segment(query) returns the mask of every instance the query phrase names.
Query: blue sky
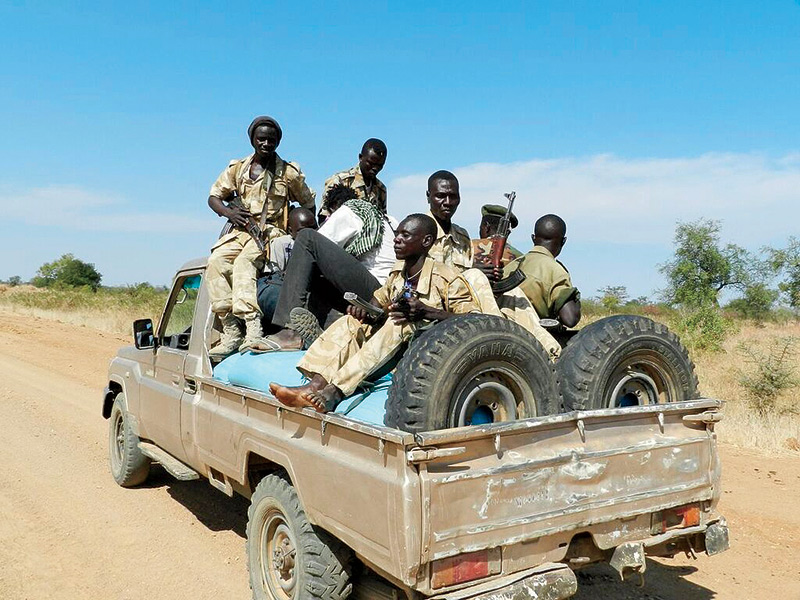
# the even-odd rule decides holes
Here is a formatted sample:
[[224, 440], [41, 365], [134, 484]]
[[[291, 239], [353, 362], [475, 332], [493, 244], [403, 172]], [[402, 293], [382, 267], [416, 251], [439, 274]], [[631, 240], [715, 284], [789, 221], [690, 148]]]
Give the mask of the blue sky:
[[502, 192], [517, 189], [521, 224], [511, 240], [524, 248], [533, 219], [546, 212], [558, 212], [569, 222], [569, 241], [562, 258], [588, 296], [604, 285], [625, 285], [633, 295], [651, 294], [662, 282], [655, 266], [669, 257], [675, 221], [703, 217], [723, 220], [724, 239], [755, 249], [765, 244], [780, 245], [800, 228], [800, 4], [789, 0], [768, 2], [501, 2], [420, 3], [119, 3], [105, 7], [80, 3], [0, 2], [0, 79], [0, 277], [31, 277], [39, 265], [69, 251], [98, 266], [106, 283], [167, 282], [182, 261], [206, 253], [222, 223], [205, 205], [210, 185], [230, 159], [249, 154], [245, 128], [257, 113], [276, 116], [285, 131], [279, 153], [300, 163], [315, 190], [332, 173], [353, 165], [362, 141], [374, 135], [387, 141], [390, 156], [381, 177], [389, 186], [389, 210], [398, 216], [424, 209], [424, 178], [435, 169], [453, 169], [462, 179], [462, 206], [455, 220], [476, 232], [481, 203], [500, 200]]

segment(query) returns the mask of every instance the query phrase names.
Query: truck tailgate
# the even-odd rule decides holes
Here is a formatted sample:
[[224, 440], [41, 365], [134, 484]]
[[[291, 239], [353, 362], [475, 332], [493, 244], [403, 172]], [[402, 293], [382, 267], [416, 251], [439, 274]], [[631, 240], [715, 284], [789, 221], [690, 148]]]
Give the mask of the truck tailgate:
[[571, 413], [516, 422], [417, 434], [418, 449], [409, 452], [409, 460], [419, 463], [424, 505], [430, 506], [423, 513], [423, 562], [472, 551], [529, 542], [560, 532], [588, 530], [592, 525], [649, 513], [665, 508], [713, 498], [719, 478], [715, 436], [705, 422], [713, 420], [722, 403], [715, 400], [699, 400], [682, 403]]

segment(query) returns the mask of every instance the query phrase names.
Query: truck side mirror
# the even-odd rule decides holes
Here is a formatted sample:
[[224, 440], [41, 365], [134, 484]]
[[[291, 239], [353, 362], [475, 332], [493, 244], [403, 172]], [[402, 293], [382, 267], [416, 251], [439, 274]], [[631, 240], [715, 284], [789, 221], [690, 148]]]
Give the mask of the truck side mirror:
[[138, 319], [133, 322], [133, 330], [134, 344], [137, 349], [153, 348], [155, 344], [154, 343], [153, 324], [151, 319]]

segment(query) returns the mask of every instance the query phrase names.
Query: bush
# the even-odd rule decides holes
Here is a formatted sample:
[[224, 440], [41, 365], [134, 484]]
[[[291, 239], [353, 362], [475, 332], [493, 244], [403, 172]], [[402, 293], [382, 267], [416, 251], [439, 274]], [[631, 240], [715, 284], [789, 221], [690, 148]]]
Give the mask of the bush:
[[716, 352], [721, 351], [723, 342], [729, 335], [737, 330], [736, 324], [731, 320], [725, 317], [718, 307], [707, 305], [693, 310], [685, 309], [679, 310], [676, 317], [671, 320], [671, 327], [690, 351], [694, 352], [703, 351]]
[[50, 263], [45, 263], [38, 269], [37, 274], [31, 281], [37, 287], [57, 287], [76, 288], [86, 286], [94, 291], [98, 289], [102, 276], [95, 268], [93, 264], [86, 263], [76, 258], [71, 254], [64, 254], [58, 259]]
[[789, 337], [783, 337], [776, 340], [767, 353], [759, 351], [752, 346], [740, 343], [737, 348], [747, 364], [751, 365], [750, 371], [741, 373], [739, 383], [743, 387], [750, 406], [761, 416], [765, 416], [775, 411], [777, 401], [783, 391], [796, 387], [800, 383], [795, 375], [797, 338]]

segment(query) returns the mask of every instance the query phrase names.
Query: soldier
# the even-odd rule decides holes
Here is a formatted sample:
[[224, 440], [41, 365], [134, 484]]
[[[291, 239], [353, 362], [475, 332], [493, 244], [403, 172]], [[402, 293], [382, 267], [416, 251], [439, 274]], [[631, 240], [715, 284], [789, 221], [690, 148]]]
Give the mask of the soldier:
[[328, 207], [328, 193], [333, 186], [342, 184], [354, 190], [358, 199], [368, 200], [385, 213], [387, 205], [387, 193], [386, 186], [377, 178], [377, 174], [381, 171], [386, 161], [387, 151], [385, 143], [379, 139], [370, 138], [364, 144], [359, 155], [359, 163], [351, 169], [336, 174], [327, 179], [325, 183], [322, 204], [319, 211], [318, 218], [320, 226], [336, 207]]
[[[284, 161], [275, 153], [283, 135], [279, 124], [269, 116], [255, 118], [248, 128], [248, 136], [255, 152], [244, 159], [232, 161], [211, 187], [208, 203], [212, 210], [232, 223], [234, 228], [216, 242], [209, 257], [206, 275], [212, 311], [220, 318], [223, 328], [220, 343], [208, 353], [213, 358], [221, 358], [239, 349], [246, 349], [261, 339], [263, 334], [256, 294], [256, 282], [258, 274], [268, 259], [245, 228], [249, 217], [255, 217], [262, 233], [262, 238], [267, 242], [286, 233], [289, 203], [294, 202], [313, 211], [315, 207], [315, 193], [306, 185], [304, 175], [296, 163]], [[238, 195], [243, 208], [226, 205], [225, 201], [232, 199], [234, 194]], [[243, 340], [241, 320], [246, 324], [246, 333]]]
[[536, 221], [532, 238], [535, 247], [522, 257], [507, 265], [504, 271], [505, 277], [518, 268], [527, 275], [520, 287], [532, 304], [540, 318], [558, 319], [565, 327], [575, 327], [581, 318], [580, 292], [572, 285], [569, 273], [562, 263], [556, 259], [566, 242], [566, 224], [561, 218], [553, 214], [546, 214]]
[[[479, 260], [489, 259], [492, 243], [492, 237], [497, 231], [501, 218], [505, 216], [507, 208], [502, 206], [492, 204], [488, 204], [481, 207], [482, 219], [480, 225], [479, 232], [480, 238], [472, 240], [473, 253], [474, 259]], [[507, 264], [513, 260], [523, 255], [510, 244], [506, 243], [502, 259], [503, 265]], [[511, 229], [517, 228], [518, 223], [518, 219], [512, 212], [510, 216], [510, 225]]]
[[350, 395], [368, 376], [387, 362], [421, 325], [446, 319], [454, 315], [477, 311], [467, 284], [456, 270], [433, 260], [427, 255], [436, 237], [436, 223], [428, 215], [414, 214], [405, 218], [397, 228], [394, 245], [397, 260], [385, 284], [374, 292], [372, 304], [389, 312], [384, 323], [373, 323], [362, 308], [352, 307], [314, 342], [296, 367], [311, 380], [306, 386], [284, 387], [271, 382], [270, 390], [276, 398], [286, 405], [299, 407], [310, 406], [321, 412], [332, 411], [341, 399]]
[[434, 173], [429, 177], [426, 195], [429, 205], [429, 216], [433, 217], [437, 226], [437, 237], [429, 253], [432, 258], [462, 271], [472, 267], [473, 252], [470, 236], [465, 229], [452, 222], [452, 218], [460, 203], [459, 182], [454, 174], [445, 170], [441, 170]]

